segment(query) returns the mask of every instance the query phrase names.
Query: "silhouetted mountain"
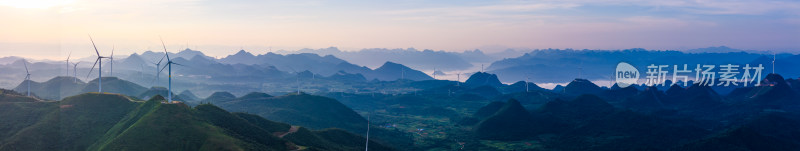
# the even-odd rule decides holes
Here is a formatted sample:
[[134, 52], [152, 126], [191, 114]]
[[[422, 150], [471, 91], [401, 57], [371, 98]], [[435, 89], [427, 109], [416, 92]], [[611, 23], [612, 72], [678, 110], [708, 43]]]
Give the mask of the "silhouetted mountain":
[[361, 74], [352, 74], [342, 71], [340, 71], [328, 77], [324, 77], [331, 80], [333, 80], [345, 82], [365, 82], [368, 80]]
[[614, 84], [610, 89], [604, 90], [601, 96], [611, 100], [623, 100], [629, 97], [639, 94], [639, 90], [633, 86], [625, 87], [626, 88], [621, 88]]
[[214, 104], [226, 109], [237, 112], [246, 112], [256, 114], [272, 120], [289, 123], [295, 125], [299, 125], [313, 129], [336, 128], [340, 128], [352, 131], [364, 129], [366, 124], [366, 120], [351, 109], [347, 107], [335, 100], [330, 98], [305, 94], [295, 95], [297, 94], [273, 97], [260, 97], [250, 98], [242, 97], [234, 99], [230, 101], [218, 103], [212, 102]]
[[535, 110], [534, 115], [540, 114], [551, 115], [565, 122], [574, 123], [578, 123], [604, 116], [610, 114], [615, 110], [614, 107], [598, 97], [593, 95], [582, 95], [570, 101], [566, 101], [559, 99], [554, 100], [542, 105], [539, 109]]
[[598, 95], [602, 93], [603, 89], [596, 85], [590, 81], [585, 79], [574, 79], [573, 81], [569, 83], [565, 88], [564, 86], [564, 93], [572, 95], [574, 95], [591, 94]]
[[665, 95], [669, 98], [661, 102], [672, 108], [683, 109], [706, 109], [713, 108], [719, 105], [722, 105], [723, 98], [718, 94], [714, 90], [708, 86], [703, 86], [699, 84], [694, 84], [686, 89], [683, 93], [670, 93], [669, 95]]
[[[493, 56], [490, 56], [486, 54], [482, 51], [478, 49], [473, 49], [475, 50], [467, 50], [456, 54], [459, 56], [463, 59], [468, 62], [475, 63], [489, 62], [496, 61], [497, 57]], [[517, 56], [519, 55], [514, 55]]]
[[736, 49], [725, 46], [719, 46], [717, 47], [711, 47], [701, 48], [691, 49], [683, 51], [683, 52], [690, 53], [736, 53], [740, 52], [757, 53], [766, 53], [753, 50], [746, 50]]
[[754, 101], [764, 103], [768, 103], [772, 102], [781, 101], [786, 98], [796, 98], [796, 93], [792, 89], [788, 83], [783, 79], [783, 77], [777, 74], [769, 74], [760, 82], [760, 86], [755, 87], [749, 92], [745, 96]]
[[24, 58], [13, 56], [7, 56], [5, 57], [0, 57], [0, 64], [9, 64], [22, 59]]
[[630, 111], [616, 111], [616, 112], [592, 119], [584, 123], [580, 124], [575, 128], [566, 132], [557, 138], [552, 142], [552, 146], [566, 150], [649, 150], [669, 148], [686, 143], [690, 140], [694, 140], [699, 139], [710, 133], [701, 128], [691, 125], [691, 121], [662, 119], [637, 113]]
[[365, 74], [368, 78], [372, 79], [376, 79], [384, 81], [392, 81], [400, 79], [409, 80], [421, 81], [422, 80], [432, 80], [433, 78], [424, 73], [420, 71], [414, 70], [403, 65], [391, 62], [386, 62], [380, 67], [375, 69], [373, 73]]
[[469, 89], [463, 92], [463, 93], [470, 94], [474, 94], [480, 96], [484, 98], [493, 98], [503, 94], [494, 87], [487, 85], [482, 85], [484, 86], [480, 86], [473, 88]]
[[185, 90], [178, 94], [178, 97], [184, 99], [185, 101], [192, 102], [196, 102], [202, 100], [199, 98], [194, 94], [190, 91], [189, 90]]
[[531, 137], [534, 131], [529, 127], [533, 127], [535, 124], [532, 120], [532, 118], [525, 108], [516, 100], [511, 99], [503, 105], [503, 107], [494, 114], [480, 122], [475, 128], [475, 131], [478, 138], [493, 140], [518, 140]]
[[486, 85], [494, 87], [499, 87], [504, 85], [498, 80], [497, 75], [484, 72], [477, 72], [473, 74], [464, 82], [465, 87], [466, 86], [473, 87], [477, 87]]
[[271, 97], [273, 97], [274, 96], [265, 93], [257, 92], [251, 92], [239, 98], [240, 99], [263, 99]]
[[545, 90], [545, 89], [540, 87], [534, 83], [528, 82], [527, 87], [526, 86], [526, 82], [524, 81], [520, 81], [504, 87], [502, 87], [503, 92], [506, 93], [523, 92], [530, 91], [534, 91]]
[[[487, 68], [487, 71], [498, 74], [500, 80], [504, 82], [510, 82], [524, 80], [527, 75], [537, 75], [531, 82], [540, 83], [556, 83], [568, 81], [575, 77], [579, 76], [584, 79], [593, 80], [609, 80], [608, 73], [614, 71], [617, 64], [622, 61], [629, 63], [641, 71], [645, 71], [647, 65], [677, 65], [686, 64], [690, 65], [699, 64], [719, 65], [726, 64], [737, 64], [741, 65], [749, 63], [764, 54], [758, 54], [741, 52], [721, 53], [686, 53], [678, 51], [663, 51], [639, 49], [613, 50], [576, 50], [568, 49], [564, 50], [554, 49], [542, 49], [530, 52], [515, 58], [508, 58], [494, 62]], [[788, 72], [793, 69], [779, 70], [779, 73]], [[794, 66], [783, 65], [786, 67], [796, 67]], [[791, 74], [795, 76], [800, 74]]]
[[666, 99], [666, 95], [661, 91], [660, 91], [655, 87], [648, 87], [647, 89], [632, 97], [627, 98], [622, 104], [625, 108], [631, 109], [635, 111], [646, 112], [651, 112], [659, 110], [665, 108], [664, 101]]
[[188, 48], [185, 49], [175, 54], [171, 54], [170, 57], [181, 58], [187, 59], [191, 59], [195, 57], [201, 57], [208, 60], [214, 60], [214, 58], [212, 57], [206, 56], [205, 54], [200, 51], [192, 50]]
[[232, 55], [228, 55], [227, 57], [219, 59], [220, 64], [221, 63], [232, 64], [244, 64], [249, 65], [260, 64], [260, 61], [257, 60], [256, 56], [244, 50], [241, 50], [236, 53]]
[[227, 102], [232, 100], [236, 98], [236, 96], [228, 92], [215, 92], [208, 97], [202, 100], [202, 102], [207, 103], [215, 104], [219, 104]]
[[[192, 108], [182, 104], [164, 104], [161, 95], [147, 101], [133, 101], [122, 95], [110, 94], [87, 93], [66, 98], [59, 102], [21, 102], [15, 105], [0, 102], [0, 117], [0, 122], [13, 124], [0, 124], [0, 150], [206, 150], [293, 150], [303, 148], [310, 150], [349, 150], [362, 147], [354, 142], [363, 142], [364, 138], [344, 131], [336, 132], [319, 131], [311, 133], [307, 136], [320, 139], [281, 138], [285, 134], [293, 134], [286, 124], [272, 122], [258, 116], [241, 113], [232, 114], [213, 105], [205, 104]], [[371, 145], [380, 150], [393, 150], [374, 141]], [[326, 142], [325, 144], [298, 146], [294, 144], [313, 144], [317, 142]], [[14, 112], [27, 113], [29, 114], [9, 114]]]
[[493, 115], [498, 111], [505, 106], [505, 102], [495, 101], [494, 101], [478, 109], [473, 115], [475, 117], [480, 119], [484, 119]]
[[[335, 47], [329, 47], [331, 48], [315, 49], [302, 49], [295, 52], [284, 52], [287, 53], [313, 53], [321, 55], [332, 55], [352, 63], [362, 65], [373, 67], [379, 66], [383, 63], [388, 61], [406, 65], [416, 69], [421, 69], [428, 68], [432, 69], [431, 65], [436, 65], [437, 69], [446, 71], [467, 69], [472, 66], [469, 62], [475, 62], [480, 60], [471, 60], [474, 59], [481, 58], [480, 53], [471, 53], [468, 55], [470, 59], [462, 58], [466, 55], [457, 52], [435, 51], [426, 49], [421, 51], [413, 48], [403, 49], [396, 49], [376, 48], [364, 49], [356, 51], [342, 51]], [[493, 61], [493, 59], [480, 59], [484, 62]]]
[[678, 85], [671, 85], [669, 89], [665, 91], [666, 95], [675, 96], [679, 96], [684, 95], [684, 94], [686, 91], [686, 89]]
[[689, 143], [678, 148], [680, 150], [695, 150], [699, 151], [704, 150], [797, 150], [800, 146], [800, 137], [798, 137], [800, 131], [795, 128], [800, 126], [800, 122], [795, 119], [786, 118], [785, 115], [779, 115], [779, 113], [767, 113], [769, 114], [757, 116], [747, 124], [727, 130], [723, 132], [704, 139]]

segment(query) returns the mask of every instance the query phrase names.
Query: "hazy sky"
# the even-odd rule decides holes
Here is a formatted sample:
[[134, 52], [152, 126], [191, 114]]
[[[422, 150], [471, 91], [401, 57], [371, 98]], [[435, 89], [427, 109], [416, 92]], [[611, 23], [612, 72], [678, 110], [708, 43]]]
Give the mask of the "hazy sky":
[[54, 59], [63, 59], [71, 51], [78, 57], [94, 55], [87, 34], [91, 34], [104, 55], [109, 54], [113, 44], [117, 54], [127, 54], [148, 49], [160, 50], [159, 36], [163, 37], [169, 50], [175, 52], [180, 48], [197, 48], [212, 56], [222, 56], [234, 53], [240, 48], [259, 54], [269, 50], [286, 49], [337, 47], [347, 50], [366, 48], [409, 48], [460, 51], [469, 49], [495, 47], [524, 48], [622, 49], [629, 48], [664, 49], [685, 49], [723, 45], [740, 49], [800, 51], [800, 1], [750, 0], [556, 0], [518, 1], [411, 0], [399, 2], [373, 1], [321, 1], [289, 0], [285, 1], [243, 0], [210, 1], [202, 0], [107, 0], [101, 1], [67, 0], [0, 0], [0, 56], [18, 56]]

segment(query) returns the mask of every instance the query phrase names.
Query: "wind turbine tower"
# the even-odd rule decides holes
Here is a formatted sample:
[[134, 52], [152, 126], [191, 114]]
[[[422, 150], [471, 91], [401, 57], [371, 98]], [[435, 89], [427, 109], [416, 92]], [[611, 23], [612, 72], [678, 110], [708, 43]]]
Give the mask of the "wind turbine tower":
[[96, 62], [94, 64], [90, 70], [89, 74], [87, 74], [87, 78], [91, 73], [94, 68], [95, 64], [99, 66], [98, 79], [99, 80], [98, 87], [98, 93], [102, 93], [102, 63], [101, 59], [105, 58], [109, 58], [108, 57], [104, 57], [99, 54], [99, 50], [97, 49], [95, 44], [93, 41], [93, 40], [89, 34], [89, 37], [96, 52], [97, 56]]
[[69, 76], [68, 71], [69, 73], [69, 67], [70, 63], [69, 62], [69, 58], [71, 57], [71, 53], [73, 52], [70, 52], [66, 60], [66, 76]]
[[776, 56], [776, 52], [773, 52], [773, 57], [772, 66], [773, 70], [772, 68], [773, 71], [772, 72], [774, 75], [775, 71], [775, 66]]
[[113, 57], [115, 48], [114, 47], [113, 45], [112, 47], [112, 51], [110, 57], [109, 56], [110, 62], [110, 75], [113, 76], [113, 65], [114, 61]]
[[460, 86], [460, 78], [461, 72], [458, 72], [457, 75], [457, 86]]
[[528, 85], [529, 81], [528, 83], [529, 79], [529, 78], [526, 74], [525, 86], [526, 88], [526, 92], [529, 92], [529, 83]]
[[171, 102], [172, 102], [172, 98], [171, 83], [171, 65], [175, 64], [176, 65], [182, 65], [171, 61], [171, 59], [169, 58], [167, 50], [163, 41], [163, 39], [161, 39], [162, 45], [164, 49], [166, 55], [164, 56], [167, 58], [167, 62], [165, 66], [159, 72], [159, 73], [165, 69], [166, 68], [168, 68], [168, 99], [168, 103]]
[[81, 62], [76, 62], [78, 63], [73, 63], [73, 69], [74, 79], [74, 83], [77, 83], [77, 78], [78, 80], [77, 75], [77, 65]]
[[25, 67], [26, 71], [26, 75], [25, 80], [27, 83], [27, 95], [29, 98], [30, 94], [30, 75], [32, 74], [30, 74], [28, 69], [27, 66], [26, 60], [23, 60], [23, 63]]

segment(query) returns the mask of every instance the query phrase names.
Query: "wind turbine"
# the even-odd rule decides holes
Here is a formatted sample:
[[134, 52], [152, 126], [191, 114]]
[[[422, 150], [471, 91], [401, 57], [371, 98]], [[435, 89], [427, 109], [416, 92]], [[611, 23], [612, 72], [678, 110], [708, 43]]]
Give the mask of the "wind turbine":
[[171, 61], [171, 59], [169, 58], [167, 50], [163, 41], [163, 39], [161, 39], [162, 45], [164, 49], [165, 53], [165, 57], [167, 58], [167, 62], [165, 66], [159, 71], [159, 73], [165, 69], [168, 68], [168, 100], [166, 101], [171, 102], [172, 102], [172, 98], [171, 83], [171, 66], [172, 64], [179, 65], [183, 66], [182, 65]]
[[93, 40], [89, 34], [89, 37], [96, 52], [97, 56], [96, 62], [94, 64], [90, 70], [89, 74], [87, 74], [87, 78], [91, 73], [95, 66], [96, 65], [100, 66], [99, 67], [98, 70], [99, 70], [98, 75], [99, 84], [98, 85], [98, 93], [102, 93], [102, 63], [101, 59], [105, 58], [109, 58], [108, 57], [104, 57], [100, 55], [98, 49], [97, 49], [95, 44], [94, 44]]
[[30, 75], [32, 74], [30, 74], [28, 69], [27, 66], [26, 60], [23, 60], [23, 63], [25, 67], [26, 71], [26, 75], [25, 80], [27, 83], [28, 88], [27, 89], [27, 95], [29, 98], [30, 94]]
[[434, 66], [433, 71], [433, 77], [435, 81], [436, 78], [436, 69]]
[[775, 66], [776, 56], [776, 52], [773, 52], [773, 57], [772, 66], [773, 70], [772, 68], [773, 72], [772, 72], [774, 75], [775, 71]]
[[526, 74], [525, 86], [526, 88], [526, 92], [529, 92], [529, 83], [528, 85], [529, 81], [528, 83], [529, 79], [529, 78]]
[[70, 52], [66, 60], [66, 68], [67, 66], [66, 71], [66, 76], [69, 76], [68, 71], [69, 73], [69, 67], [70, 63], [69, 62], [69, 58], [71, 57], [71, 53], [73, 52]]
[[113, 63], [114, 59], [113, 58], [114, 51], [114, 47], [112, 44], [112, 52], [110, 58], [109, 56], [110, 62], [110, 75], [113, 76]]
[[156, 62], [152, 63], [155, 65], [156, 73], [156, 78], [152, 80], [154, 81], [151, 82], [151, 86], [152, 84], [152, 83], [158, 80], [159, 80], [160, 74], [159, 68], [161, 63], [164, 59], [166, 57], [166, 53], [156, 64]]
[[460, 78], [461, 72], [458, 72], [457, 75], [457, 86], [460, 86]]
[[76, 62], [78, 63], [73, 63], [73, 70], [74, 78], [74, 82], [77, 83], [77, 78], [78, 80], [77, 75], [77, 65], [81, 62]]

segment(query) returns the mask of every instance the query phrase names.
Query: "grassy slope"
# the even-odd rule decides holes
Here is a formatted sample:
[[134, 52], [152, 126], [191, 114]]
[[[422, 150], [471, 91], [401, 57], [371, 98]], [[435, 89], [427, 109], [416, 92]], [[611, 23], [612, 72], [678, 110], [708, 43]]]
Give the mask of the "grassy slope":
[[[328, 131], [312, 132], [306, 130], [302, 133], [313, 139], [297, 139], [279, 138], [273, 135], [287, 132], [291, 125], [270, 121], [255, 115], [240, 113], [230, 113], [208, 103], [191, 108], [183, 104], [162, 104], [163, 97], [158, 96], [148, 101], [133, 101], [127, 97], [117, 94], [88, 93], [70, 97], [58, 102], [0, 102], [0, 137], [0, 150], [284, 150], [299, 149], [293, 144], [314, 144], [309, 147], [300, 147], [300, 149], [343, 150], [359, 149], [365, 138], [341, 130], [325, 133]], [[380, 150], [389, 150], [391, 149], [375, 143], [373, 148]]]

